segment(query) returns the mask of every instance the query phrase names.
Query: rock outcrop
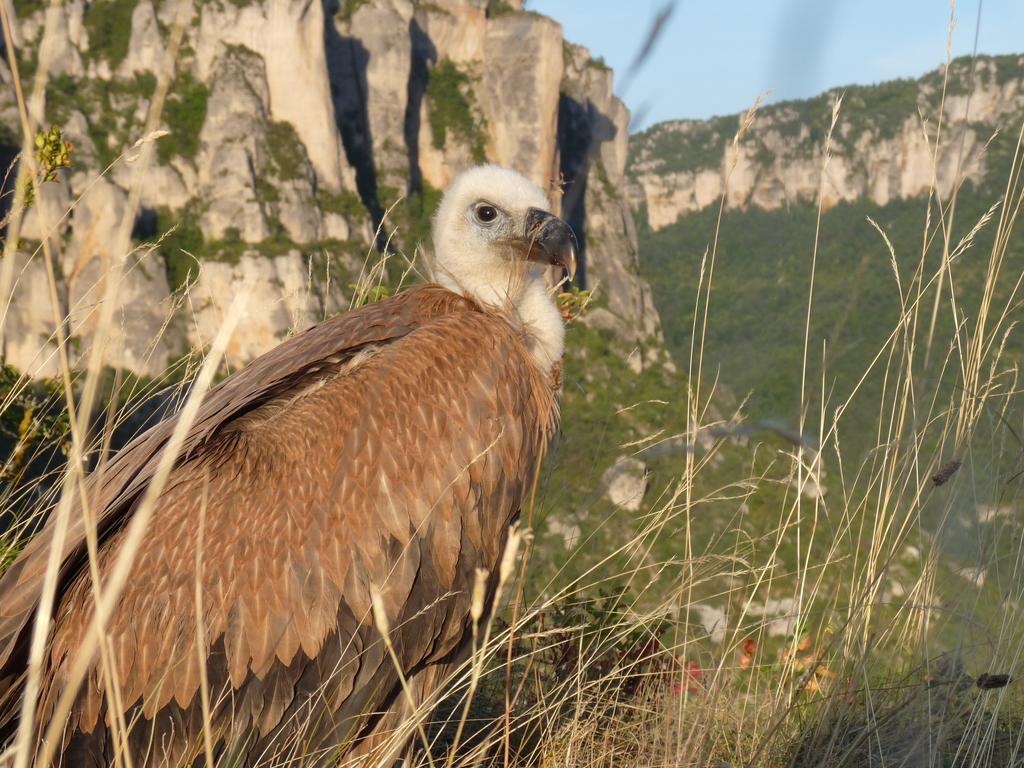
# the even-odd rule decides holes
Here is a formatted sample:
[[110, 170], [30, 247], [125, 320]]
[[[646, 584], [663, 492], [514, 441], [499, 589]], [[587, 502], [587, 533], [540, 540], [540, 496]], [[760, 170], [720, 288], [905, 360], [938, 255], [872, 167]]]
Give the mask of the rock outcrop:
[[339, 191], [354, 179], [337, 131], [330, 95], [330, 74], [327, 63], [324, 8], [320, 3], [307, 0], [268, 0], [252, 3], [218, 2], [197, 3], [198, 32], [188, 40], [195, 51], [194, 61], [189, 62], [196, 78], [209, 83], [223, 46], [243, 46], [263, 59], [268, 92], [269, 117], [276, 121], [283, 121], [294, 128], [317, 174], [318, 183], [331, 191]]
[[640, 509], [647, 489], [647, 475], [646, 468], [643, 462], [635, 458], [627, 456], [620, 456], [612, 466], [607, 469], [602, 477], [608, 499], [617, 506], [628, 511], [636, 511]]
[[[782, 103], [759, 109], [753, 124], [735, 147], [731, 146], [742, 117], [737, 115], [702, 121], [671, 121], [659, 124], [632, 138], [630, 149], [630, 203], [635, 210], [644, 210], [653, 230], [670, 225], [686, 214], [701, 210], [725, 197], [727, 207], [776, 209], [796, 203], [817, 200], [820, 187], [824, 206], [866, 198], [877, 204], [927, 193], [933, 184], [941, 199], [947, 199], [958, 179], [978, 182], [987, 171], [985, 144], [1005, 120], [1024, 111], [1024, 56], [980, 57], [973, 69], [969, 60], [953, 61], [947, 81], [944, 68], [920, 78], [831, 91], [812, 100]], [[834, 99], [841, 94], [843, 101], [831, 148], [832, 156], [824, 180], [821, 173], [824, 144]]]
[[[396, 243], [409, 254], [424, 242], [438, 193], [458, 171], [484, 160], [517, 168], [550, 191], [556, 205], [560, 178], [568, 183], [562, 205], [582, 238], [585, 286], [598, 285], [598, 318], [630, 344], [660, 339], [659, 322], [637, 268], [636, 240], [624, 193], [629, 114], [612, 93], [612, 74], [581, 48], [564, 43], [560, 25], [515, 3], [480, 0], [198, 0], [178, 54], [162, 123], [170, 134], [158, 140], [153, 164], [140, 178], [142, 197], [120, 299], [117, 343], [108, 345], [108, 362], [141, 375], [156, 375], [191, 346], [208, 344], [233, 294], [248, 282], [263, 310], [241, 325], [228, 357], [236, 365], [266, 350], [287, 335], [348, 304], [348, 295], [369, 253], [397, 228]], [[26, 253], [19, 255], [16, 292], [3, 337], [3, 360], [35, 375], [55, 374], [53, 313], [63, 316], [75, 351], [88, 349], [95, 308], [135, 171], [124, 151], [140, 138], [158, 75], [165, 63], [175, 4], [141, 0], [72, 0], [62, 5], [47, 97], [47, 120], [60, 125], [74, 146], [74, 172], [62, 176], [25, 220]], [[32, 71], [45, 24], [43, 11], [18, 2], [22, 71]], [[13, 150], [19, 125], [8, 68], [1, 66], [0, 125]], [[57, 253], [59, 308], [52, 308], [37, 243], [46, 236]]]
[[542, 16], [510, 14], [496, 18], [488, 25], [484, 45], [484, 57], [480, 96], [487, 124], [487, 147], [499, 163], [519, 169], [536, 183], [548, 187], [557, 176], [557, 158], [556, 147], [559, 94], [563, 70], [561, 26]]
[[[639, 258], [632, 214], [622, 192], [626, 185], [625, 173], [629, 142], [629, 112], [613, 92], [613, 75], [610, 69], [593, 59], [584, 47], [567, 44], [559, 114], [559, 145], [561, 149], [561, 177], [567, 184], [563, 193], [563, 214], [581, 236], [586, 253], [584, 282], [601, 287], [611, 316], [603, 315], [619, 334], [639, 341], [660, 339], [660, 325], [649, 287], [639, 272]], [[604, 307], [599, 307], [594, 321], [601, 322]], [[649, 358], [656, 348], [656, 344], [649, 347]]]

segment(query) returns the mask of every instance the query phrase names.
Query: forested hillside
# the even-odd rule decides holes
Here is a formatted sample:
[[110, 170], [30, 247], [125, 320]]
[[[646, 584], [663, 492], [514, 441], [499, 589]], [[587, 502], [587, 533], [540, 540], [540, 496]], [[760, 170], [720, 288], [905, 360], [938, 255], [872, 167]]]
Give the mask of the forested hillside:
[[[862, 384], [860, 380], [899, 322], [902, 301], [912, 300], [918, 269], [929, 279], [955, 253], [942, 296], [927, 295], [923, 316], [931, 343], [916, 350], [936, 370], [949, 362], [959, 325], [962, 334], [977, 318], [997, 224], [1010, 177], [1024, 108], [1022, 57], [982, 58], [972, 71], [968, 60], [952, 63], [941, 127], [937, 121], [944, 73], [932, 72], [920, 80], [837, 89], [812, 100], [763, 107], [731, 156], [727, 151], [740, 124], [739, 116], [692, 124], [657, 125], [634, 140], [630, 169], [643, 266], [663, 318], [666, 338], [678, 362], [689, 355], [702, 261], [709, 268], [713, 254], [712, 294], [704, 350], [730, 403], [744, 401], [747, 417], [795, 426], [799, 422], [805, 329], [814, 272], [808, 355], [809, 396], [802, 404], [816, 426], [824, 397], [826, 418], [857, 389], [852, 408], [864, 425], [872, 424], [885, 375], [878, 365]], [[719, 197], [689, 209], [689, 203], [651, 220], [647, 192], [667, 184], [678, 198], [691, 201], [701, 174], [730, 183], [721, 223]], [[1004, 303], [1014, 295], [1024, 263], [1024, 249], [1014, 240], [1007, 251], [994, 301]], [[848, 415], [845, 436], [861, 450], [876, 443], [870, 427], [860, 434]], [[836, 95], [843, 97], [824, 174], [824, 147]], [[1024, 342], [1016, 328], [1005, 339], [1009, 360], [1023, 360]], [[818, 228], [819, 186], [823, 211]], [[933, 158], [936, 186], [931, 194]], [[880, 191], [888, 178], [897, 182]], [[683, 162], [690, 177], [680, 176]], [[776, 188], [776, 197], [761, 194]]]

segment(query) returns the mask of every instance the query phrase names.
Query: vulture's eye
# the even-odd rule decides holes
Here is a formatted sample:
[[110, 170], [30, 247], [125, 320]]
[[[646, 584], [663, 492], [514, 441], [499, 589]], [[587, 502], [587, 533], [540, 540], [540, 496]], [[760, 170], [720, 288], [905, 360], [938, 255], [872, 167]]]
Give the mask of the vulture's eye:
[[492, 223], [498, 216], [496, 208], [490, 205], [483, 204], [476, 207], [475, 214], [478, 220], [483, 223]]

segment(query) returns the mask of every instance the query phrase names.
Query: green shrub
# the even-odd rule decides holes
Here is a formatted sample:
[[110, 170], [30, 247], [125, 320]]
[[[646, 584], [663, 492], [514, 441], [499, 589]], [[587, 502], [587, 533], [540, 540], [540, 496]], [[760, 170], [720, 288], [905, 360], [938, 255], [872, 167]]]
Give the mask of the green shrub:
[[78, 90], [77, 82], [69, 74], [64, 73], [49, 77], [46, 88], [46, 103], [48, 116], [53, 122], [65, 123], [73, 110], [77, 108]]
[[13, 5], [15, 14], [19, 20], [26, 18], [45, 7], [39, 0], [14, 0]]
[[283, 180], [299, 179], [306, 177], [309, 166], [309, 162], [304, 146], [290, 123], [282, 121], [270, 122], [267, 137], [267, 146], [274, 172], [278, 179]]
[[336, 17], [345, 22], [349, 22], [356, 11], [361, 7], [367, 4], [370, 0], [341, 0], [340, 7]]
[[1018, 80], [1024, 78], [1024, 56], [1017, 54], [1011, 54], [1007, 55], [995, 56], [991, 59], [996, 66], [996, 82], [998, 86], [1002, 87], [1012, 80]]
[[193, 159], [198, 152], [200, 143], [199, 136], [206, 118], [209, 90], [204, 84], [194, 80], [190, 74], [184, 73], [176, 79], [164, 107], [163, 118], [171, 133], [163, 138], [157, 143], [158, 158], [162, 164], [167, 164], [175, 155]]
[[280, 196], [275, 185], [262, 174], [256, 177], [254, 185], [256, 199], [262, 203], [276, 203], [280, 201]]
[[327, 213], [334, 213], [342, 215], [349, 219], [365, 218], [368, 212], [357, 194], [348, 190], [343, 190], [339, 193], [335, 193], [322, 189], [318, 189], [316, 195], [317, 202], [321, 211]]
[[486, 16], [490, 18], [514, 14], [517, 10], [506, 0], [489, 0], [486, 9]]
[[445, 149], [449, 130], [469, 143], [473, 158], [478, 163], [486, 160], [484, 135], [473, 108], [470, 77], [448, 59], [442, 59], [429, 73], [426, 91], [428, 114], [433, 146], [438, 149]]
[[[442, 195], [441, 191], [424, 182], [421, 190], [413, 191], [395, 207], [384, 226], [385, 234], [397, 229], [395, 237], [397, 241], [410, 255], [417, 245], [425, 244], [430, 238], [432, 217], [440, 202]], [[386, 210], [400, 198], [399, 190], [382, 184], [378, 189], [378, 199]]]
[[442, 192], [424, 182], [422, 189], [412, 194], [407, 202], [409, 220], [406, 230], [406, 238], [415, 245], [419, 245], [428, 241], [431, 235], [432, 218], [441, 200]]
[[[37, 131], [34, 142], [35, 154], [38, 172], [36, 183], [41, 184], [45, 182], [56, 182], [58, 178], [57, 172], [62, 169], [69, 169], [72, 164], [72, 157], [73, 146], [64, 139], [62, 130], [59, 125], [53, 124], [48, 131]], [[30, 207], [34, 204], [36, 186], [30, 179], [26, 179], [24, 203], [25, 207]]]
[[83, 21], [89, 37], [89, 54], [95, 57], [106, 57], [112, 68], [117, 68], [126, 58], [130, 46], [132, 13], [136, 5], [136, 0], [95, 0], [85, 11]]
[[[852, 127], [851, 135], [874, 127], [882, 136], [893, 136], [901, 131], [905, 120], [909, 117], [917, 118], [918, 108], [919, 83], [915, 80], [907, 79], [900, 79], [869, 86], [854, 86], [844, 89], [845, 93], [841, 119]], [[827, 115], [830, 108], [824, 111]]]
[[168, 283], [172, 290], [178, 291], [196, 278], [198, 267], [196, 259], [201, 258], [205, 251], [205, 241], [202, 231], [195, 222], [196, 213], [190, 206], [176, 212], [163, 207], [157, 211], [157, 230], [162, 239], [159, 251], [163, 255]]
[[[141, 73], [127, 80], [76, 79], [66, 74], [53, 76], [47, 84], [47, 115], [49, 122], [66, 123], [73, 111], [81, 112], [86, 122], [87, 132], [95, 148], [99, 164], [104, 167], [110, 164], [127, 145], [135, 127], [135, 111], [140, 99], [149, 98], [155, 89], [156, 79], [151, 73]], [[169, 135], [161, 143], [174, 140]]]
[[[36, 379], [25, 382], [19, 371], [9, 365], [0, 365], [0, 399], [5, 405], [0, 412], [0, 445], [4, 459], [0, 464], [0, 479], [7, 481], [18, 476], [38, 451], [55, 447], [65, 454], [69, 446], [69, 423], [67, 410], [54, 406], [62, 401], [63, 389], [58, 379]], [[6, 553], [0, 556], [0, 560], [4, 559]]]

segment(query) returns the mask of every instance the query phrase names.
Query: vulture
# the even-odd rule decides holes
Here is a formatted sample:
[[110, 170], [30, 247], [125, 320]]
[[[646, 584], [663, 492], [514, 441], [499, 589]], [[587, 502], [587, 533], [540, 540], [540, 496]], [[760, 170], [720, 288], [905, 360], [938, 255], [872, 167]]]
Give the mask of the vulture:
[[[433, 219], [434, 280], [314, 326], [280, 344], [207, 392], [161, 494], [106, 627], [108, 666], [93, 658], [65, 721], [54, 723], [59, 736], [50, 764], [68, 766], [198, 766], [212, 753], [217, 765], [334, 765], [349, 759], [366, 765], [395, 760], [409, 745], [394, 747], [391, 733], [467, 658], [472, 636], [472, 594], [482, 571], [488, 600], [493, 601], [503, 549], [558, 422], [564, 323], [546, 278], [552, 265], [574, 272], [577, 246], [570, 227], [551, 213], [545, 192], [515, 171], [488, 164], [467, 170], [452, 181]], [[73, 664], [92, 631], [93, 589], [82, 510], [76, 507], [63, 551], [30, 740], [36, 764]], [[0, 578], [0, 736], [10, 745], [18, 731], [32, 633], [53, 536], [51, 520]], [[174, 415], [135, 438], [86, 480], [97, 533], [96, 565], [101, 580], [109, 576], [141, 499], [176, 423]]]

